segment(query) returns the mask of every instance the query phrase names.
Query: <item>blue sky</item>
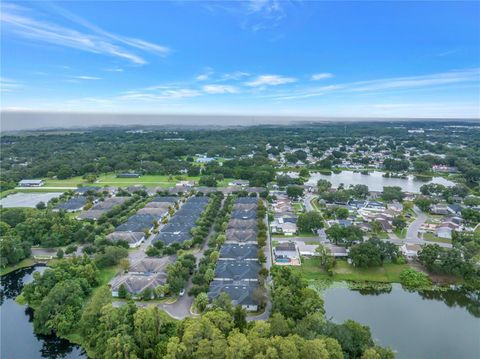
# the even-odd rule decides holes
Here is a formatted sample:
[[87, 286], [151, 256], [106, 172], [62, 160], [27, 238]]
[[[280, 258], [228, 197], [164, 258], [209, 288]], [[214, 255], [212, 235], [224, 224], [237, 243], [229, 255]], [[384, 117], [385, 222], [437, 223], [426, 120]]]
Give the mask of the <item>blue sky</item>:
[[1, 6], [1, 51], [2, 110], [27, 110], [150, 113], [178, 113], [270, 115], [436, 117], [480, 117], [480, 2], [395, 2], [324, 2], [255, 0], [243, 2], [68, 1], [56, 2], [4, 2]]

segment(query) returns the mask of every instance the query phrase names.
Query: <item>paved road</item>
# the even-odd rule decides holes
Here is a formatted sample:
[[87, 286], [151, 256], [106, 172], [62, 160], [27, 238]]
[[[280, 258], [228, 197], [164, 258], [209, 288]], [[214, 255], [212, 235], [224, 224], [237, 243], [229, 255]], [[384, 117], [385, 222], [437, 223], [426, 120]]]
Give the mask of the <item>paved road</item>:
[[[169, 304], [162, 304], [158, 305], [171, 316], [176, 319], [182, 319], [188, 316], [193, 316], [190, 310], [194, 300], [194, 297], [188, 295], [188, 291], [191, 289], [192, 285], [191, 276], [185, 288], [185, 294], [179, 298], [175, 303]], [[208, 243], [212, 237], [215, 233], [212, 226], [208, 235], [201, 247], [196, 252], [192, 253], [196, 259], [197, 265], [202, 258], [205, 251], [208, 247]], [[225, 199], [224, 198], [221, 205], [222, 209], [224, 204]]]
[[267, 259], [265, 265], [266, 268], [269, 272], [267, 279], [266, 277], [267, 297], [267, 301], [265, 309], [263, 313], [259, 315], [253, 316], [247, 316], [247, 321], [263, 320], [267, 320], [269, 318], [271, 311], [271, 297], [270, 288], [272, 284], [272, 278], [270, 273], [273, 263], [271, 242], [271, 238], [269, 228], [268, 214], [265, 217], [265, 223], [267, 227], [267, 243], [265, 247], [265, 254]]
[[315, 211], [316, 209], [312, 206], [311, 201], [317, 196], [311, 193], [307, 193], [304, 198], [304, 204], [306, 211]]
[[416, 219], [411, 223], [407, 229], [407, 233], [405, 239], [407, 242], [421, 244], [425, 241], [419, 237], [418, 233], [422, 225], [424, 224], [428, 217], [425, 213], [420, 210], [417, 206], [414, 206], [414, 211], [416, 215]]

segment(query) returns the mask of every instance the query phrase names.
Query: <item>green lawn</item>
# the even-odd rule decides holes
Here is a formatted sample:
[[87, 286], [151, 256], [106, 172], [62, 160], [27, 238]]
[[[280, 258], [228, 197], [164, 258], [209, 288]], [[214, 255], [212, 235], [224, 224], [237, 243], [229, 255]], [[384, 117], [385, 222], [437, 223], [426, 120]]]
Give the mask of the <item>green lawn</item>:
[[452, 241], [450, 239], [442, 238], [436, 236], [432, 233], [426, 232], [428, 233], [424, 233], [423, 238], [425, 240], [431, 242], [448, 243], [452, 243]]
[[[63, 180], [49, 179], [45, 179], [45, 187], [76, 187], [81, 184], [87, 186], [104, 186], [123, 187], [127, 187], [132, 185], [141, 184], [147, 187], [171, 187], [181, 180], [192, 180], [198, 183], [200, 177], [198, 176], [191, 177], [184, 175], [178, 176], [156, 175], [145, 175], [138, 178], [117, 178], [115, 173], [100, 175], [95, 183], [87, 183], [79, 176]], [[226, 186], [233, 179], [227, 178], [217, 184], [221, 187]]]
[[34, 265], [35, 263], [35, 261], [31, 258], [26, 258], [15, 265], [13, 266], [8, 266], [0, 270], [0, 276], [2, 276], [14, 271], [18, 269], [29, 267]]
[[311, 259], [302, 259], [302, 267], [292, 267], [292, 269], [301, 273], [304, 278], [308, 280], [329, 279], [336, 281], [355, 281], [362, 282], [366, 281], [379, 282], [400, 282], [399, 276], [402, 271], [410, 266], [407, 264], [397, 264], [385, 263], [382, 267], [368, 268], [356, 268], [350, 265], [345, 261], [341, 260], [337, 261], [332, 278], [320, 268], [318, 258], [313, 258]]

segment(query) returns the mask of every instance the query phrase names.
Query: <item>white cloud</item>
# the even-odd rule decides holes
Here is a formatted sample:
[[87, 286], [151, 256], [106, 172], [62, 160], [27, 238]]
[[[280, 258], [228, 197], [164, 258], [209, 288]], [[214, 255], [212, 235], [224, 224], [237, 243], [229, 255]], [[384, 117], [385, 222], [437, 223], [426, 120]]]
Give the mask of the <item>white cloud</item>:
[[209, 80], [212, 75], [214, 74], [214, 70], [212, 68], [206, 67], [203, 72], [197, 76], [196, 75], [196, 80], [199, 81], [204, 81]]
[[74, 79], [85, 80], [100, 80], [103, 78], [92, 76], [87, 76], [84, 75], [80, 76], [73, 76]]
[[350, 84], [351, 91], [356, 92], [366, 92], [384, 90], [407, 89], [445, 85], [468, 82], [480, 82], [480, 73], [479, 69], [469, 69], [467, 70], [455, 71], [426, 75], [390, 78], [369, 81], [355, 82]]
[[228, 93], [232, 94], [238, 92], [238, 89], [236, 87], [228, 85], [218, 85], [212, 84], [210, 85], [206, 85], [202, 87], [203, 91], [209, 94], [223, 94]]
[[193, 97], [201, 96], [203, 92], [193, 89], [168, 89], [153, 93], [151, 92], [144, 92], [136, 91], [128, 92], [118, 97], [118, 99], [123, 100], [133, 100], [156, 101], [161, 101], [173, 99], [179, 99]]
[[90, 33], [80, 31], [45, 21], [40, 21], [33, 18], [29, 9], [15, 5], [5, 3], [2, 7], [2, 15], [0, 19], [3, 25], [3, 33], [10, 31], [15, 34], [22, 37], [53, 44], [77, 49], [92, 53], [102, 54], [122, 58], [139, 65], [146, 64], [147, 61], [132, 51], [132, 48], [154, 53], [161, 56], [167, 55], [170, 50], [166, 47], [147, 42], [143, 40], [126, 37], [109, 33], [77, 17], [62, 10], [62, 15], [67, 14], [69, 19], [87, 28]]
[[334, 77], [334, 75], [330, 73], [319, 73], [317, 74], [313, 74], [310, 79], [316, 81], [330, 78]]
[[296, 79], [291, 77], [287, 77], [276, 75], [261, 75], [256, 78], [252, 81], [246, 82], [245, 85], [253, 87], [266, 86], [274, 86], [291, 83], [296, 82]]
[[125, 70], [121, 68], [107, 68], [109, 69], [105, 69], [104, 71], [111, 72], [122, 72]]

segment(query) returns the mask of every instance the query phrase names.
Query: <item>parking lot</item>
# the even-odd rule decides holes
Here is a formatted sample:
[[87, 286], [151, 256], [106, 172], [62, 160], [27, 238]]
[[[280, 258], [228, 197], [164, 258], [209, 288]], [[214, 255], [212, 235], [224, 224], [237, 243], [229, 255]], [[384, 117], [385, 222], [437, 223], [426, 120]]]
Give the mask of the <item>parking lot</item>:
[[18, 193], [12, 194], [0, 200], [0, 205], [5, 208], [24, 207], [34, 208], [38, 203], [43, 202], [46, 204], [52, 199], [58, 197], [63, 193], [59, 192], [55, 192], [53, 193]]

